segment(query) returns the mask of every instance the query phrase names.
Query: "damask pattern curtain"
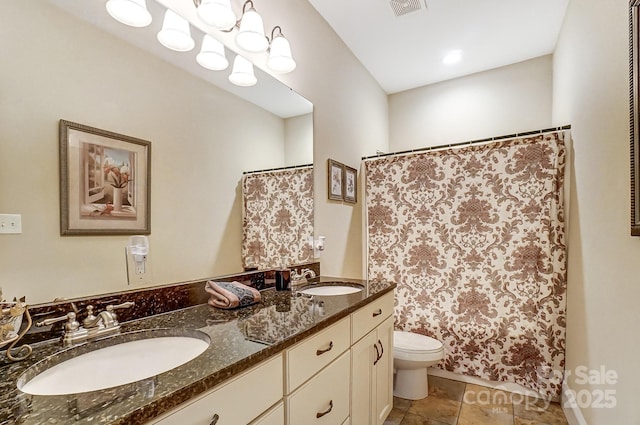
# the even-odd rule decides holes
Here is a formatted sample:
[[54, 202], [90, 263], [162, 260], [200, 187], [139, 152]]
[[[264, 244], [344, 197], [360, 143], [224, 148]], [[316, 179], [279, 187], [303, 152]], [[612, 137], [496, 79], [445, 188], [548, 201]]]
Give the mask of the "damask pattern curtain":
[[563, 187], [565, 156], [564, 140], [568, 133], [554, 132], [536, 136], [450, 149], [365, 161], [367, 227], [368, 279], [389, 279], [397, 282], [395, 314], [396, 328], [428, 335], [441, 341], [445, 348], [445, 360], [439, 365], [449, 371], [496, 381], [514, 382], [537, 391], [544, 396], [560, 395], [565, 355], [566, 271]]
[[307, 262], [313, 260], [307, 237], [313, 236], [313, 167], [307, 167], [244, 175], [242, 183], [243, 203], [243, 231], [242, 254], [244, 267], [262, 269]]

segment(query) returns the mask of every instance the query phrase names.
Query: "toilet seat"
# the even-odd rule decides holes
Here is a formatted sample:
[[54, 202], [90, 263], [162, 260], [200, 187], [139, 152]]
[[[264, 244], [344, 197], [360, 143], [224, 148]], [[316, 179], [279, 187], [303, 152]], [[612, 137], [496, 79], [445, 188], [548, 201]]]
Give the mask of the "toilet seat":
[[423, 335], [411, 332], [399, 331], [394, 331], [394, 351], [403, 352], [409, 354], [436, 354], [443, 351], [443, 346], [441, 342], [433, 338]]

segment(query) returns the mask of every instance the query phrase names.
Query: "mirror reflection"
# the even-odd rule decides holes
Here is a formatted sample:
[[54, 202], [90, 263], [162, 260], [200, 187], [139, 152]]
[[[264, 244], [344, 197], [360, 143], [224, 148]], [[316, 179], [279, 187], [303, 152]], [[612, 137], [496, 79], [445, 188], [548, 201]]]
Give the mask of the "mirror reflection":
[[[150, 1], [146, 2], [155, 19], [146, 29], [125, 27], [107, 14], [103, 3], [80, 0], [41, 0], [34, 2], [10, 2], [4, 6], [0, 42], [6, 65], [0, 71], [0, 79], [7, 82], [0, 97], [1, 137], [0, 160], [3, 180], [20, 175], [6, 192], [1, 213], [21, 213], [24, 233], [14, 238], [0, 238], [0, 250], [5, 254], [0, 284], [6, 296], [26, 296], [31, 304], [134, 288], [128, 287], [124, 252], [127, 236], [60, 236], [58, 132], [59, 121], [63, 119], [151, 141], [151, 230], [147, 265], [152, 269], [151, 281], [141, 286], [152, 286], [241, 272], [246, 263], [242, 258], [242, 179], [245, 172], [312, 163], [312, 104], [256, 67], [257, 84], [252, 87], [236, 87], [229, 83], [226, 72], [209, 71], [196, 64], [197, 47], [188, 53], [169, 52], [155, 38], [162, 20], [154, 15], [163, 8]], [[205, 35], [192, 27], [192, 34], [198, 45]]]

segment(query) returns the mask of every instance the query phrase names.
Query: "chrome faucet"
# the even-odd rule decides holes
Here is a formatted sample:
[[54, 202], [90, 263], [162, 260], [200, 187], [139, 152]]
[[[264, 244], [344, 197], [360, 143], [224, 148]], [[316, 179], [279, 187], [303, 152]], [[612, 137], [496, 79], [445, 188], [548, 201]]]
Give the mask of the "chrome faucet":
[[303, 268], [298, 274], [297, 269], [292, 270], [291, 275], [291, 285], [297, 285], [308, 282], [307, 279], [312, 279], [316, 277], [316, 275], [314, 271], [308, 268]]
[[93, 312], [94, 306], [87, 306], [87, 317], [83, 320], [82, 325], [77, 321], [75, 312], [70, 312], [63, 316], [44, 320], [35, 324], [38, 327], [51, 325], [58, 322], [66, 320], [67, 322], [64, 327], [64, 332], [62, 340], [64, 346], [70, 346], [100, 337], [119, 333], [120, 327], [115, 311], [116, 309], [129, 308], [136, 304], [132, 302], [127, 302], [117, 305], [107, 305], [106, 309], [94, 316]]

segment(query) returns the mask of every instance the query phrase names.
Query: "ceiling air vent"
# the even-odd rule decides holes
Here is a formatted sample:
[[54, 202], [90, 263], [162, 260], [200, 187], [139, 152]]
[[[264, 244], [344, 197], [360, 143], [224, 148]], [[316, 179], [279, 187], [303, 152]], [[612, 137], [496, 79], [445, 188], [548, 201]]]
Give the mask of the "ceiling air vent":
[[418, 11], [422, 9], [422, 4], [421, 0], [390, 0], [390, 4], [393, 11], [396, 16], [401, 16], [410, 13]]

